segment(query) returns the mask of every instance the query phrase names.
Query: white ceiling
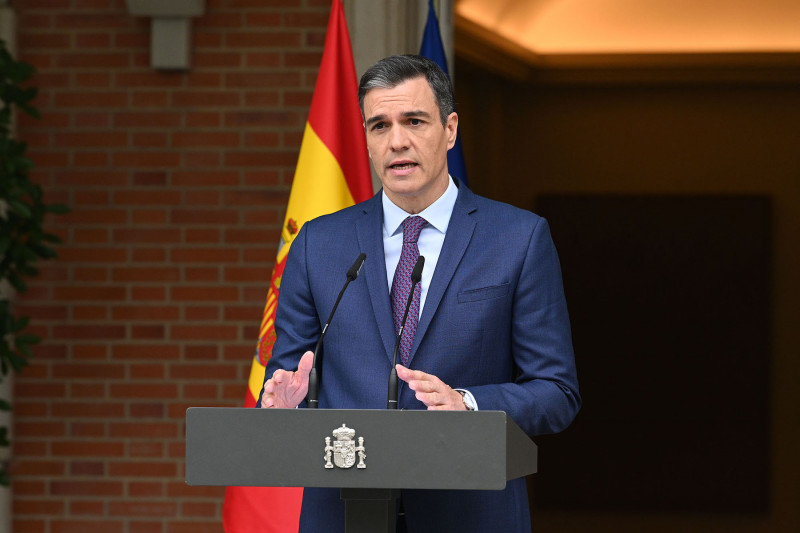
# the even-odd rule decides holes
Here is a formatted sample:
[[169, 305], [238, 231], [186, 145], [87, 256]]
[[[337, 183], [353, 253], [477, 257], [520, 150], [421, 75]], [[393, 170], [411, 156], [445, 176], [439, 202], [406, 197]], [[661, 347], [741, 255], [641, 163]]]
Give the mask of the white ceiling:
[[456, 28], [472, 34], [473, 38], [495, 40], [499, 38], [534, 55], [583, 54], [648, 54], [800, 52], [800, 0], [454, 0]]

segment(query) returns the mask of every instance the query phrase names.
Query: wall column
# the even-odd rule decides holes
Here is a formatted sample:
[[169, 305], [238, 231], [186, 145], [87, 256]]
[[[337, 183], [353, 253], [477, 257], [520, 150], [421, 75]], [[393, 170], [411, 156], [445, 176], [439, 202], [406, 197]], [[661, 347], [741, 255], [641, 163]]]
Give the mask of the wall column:
[[[427, 16], [428, 8], [428, 0], [391, 0], [384, 2], [376, 2], [372, 0], [343, 0], [350, 35], [352, 43], [356, 69], [358, 77], [372, 64], [383, 57], [394, 54], [418, 53]], [[434, 0], [450, 73], [453, 74], [453, 0]]]

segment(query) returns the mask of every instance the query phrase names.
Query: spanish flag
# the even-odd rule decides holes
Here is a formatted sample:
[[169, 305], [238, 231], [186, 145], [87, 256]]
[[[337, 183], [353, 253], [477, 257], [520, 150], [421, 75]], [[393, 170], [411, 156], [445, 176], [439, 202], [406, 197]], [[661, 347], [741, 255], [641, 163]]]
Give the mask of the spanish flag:
[[[271, 356], [275, 338], [274, 323], [281, 280], [290, 246], [299, 229], [306, 221], [368, 199], [373, 194], [362, 118], [358, 104], [356, 75], [349, 36], [341, 0], [333, 0], [321, 64], [305, 129], [281, 235], [279, 249], [268, 292], [255, 355], [252, 364], [244, 406], [254, 407], [263, 383], [266, 363]], [[223, 522], [226, 533], [281, 533], [298, 530], [303, 488], [243, 487], [228, 487], [223, 509]]]

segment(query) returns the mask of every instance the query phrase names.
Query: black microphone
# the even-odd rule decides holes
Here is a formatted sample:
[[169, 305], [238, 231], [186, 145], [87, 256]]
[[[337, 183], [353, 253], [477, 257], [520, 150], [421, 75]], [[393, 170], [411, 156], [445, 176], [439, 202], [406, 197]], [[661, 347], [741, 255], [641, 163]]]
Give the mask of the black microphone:
[[318, 408], [318, 399], [319, 383], [316, 366], [317, 362], [317, 355], [330, 324], [341, 299], [348, 285], [357, 278], [366, 258], [366, 254], [361, 253], [346, 274], [347, 279], [338, 296], [314, 350], [314, 354], [312, 368], [309, 375], [308, 392], [307, 396], [308, 408]]
[[410, 275], [411, 287], [404, 313], [396, 340], [393, 353], [393, 361], [389, 379], [388, 392], [387, 409], [397, 409], [398, 399], [398, 378], [396, 368], [397, 355], [403, 331], [410, 307], [413, 301], [415, 287], [420, 281], [425, 260], [424, 256], [420, 256], [417, 261]]

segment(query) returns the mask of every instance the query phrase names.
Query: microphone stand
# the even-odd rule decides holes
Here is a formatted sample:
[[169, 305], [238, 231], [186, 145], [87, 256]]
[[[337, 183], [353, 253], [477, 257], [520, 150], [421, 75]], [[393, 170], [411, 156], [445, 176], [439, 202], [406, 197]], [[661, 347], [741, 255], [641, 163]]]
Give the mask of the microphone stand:
[[317, 373], [317, 355], [327, 331], [341, 299], [350, 282], [355, 280], [358, 276], [361, 268], [366, 258], [366, 254], [361, 253], [347, 272], [347, 280], [339, 293], [334, 305], [314, 350], [314, 354], [312, 366], [309, 376], [307, 399], [307, 408], [318, 408], [318, 402], [319, 380]]

